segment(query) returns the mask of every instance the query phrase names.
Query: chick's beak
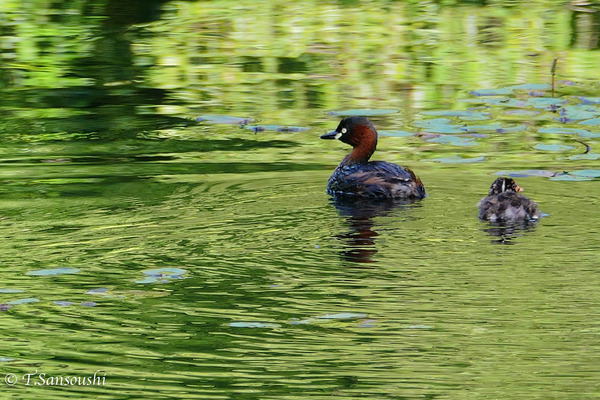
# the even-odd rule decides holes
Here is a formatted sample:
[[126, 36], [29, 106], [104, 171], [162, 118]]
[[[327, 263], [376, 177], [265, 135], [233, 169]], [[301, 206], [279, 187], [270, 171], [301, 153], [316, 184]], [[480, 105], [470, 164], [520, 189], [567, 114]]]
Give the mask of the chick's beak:
[[517, 185], [515, 185], [515, 191], [518, 192], [524, 191], [524, 189]]
[[340, 134], [340, 133], [336, 131], [331, 131], [319, 137], [322, 139], [338, 139]]

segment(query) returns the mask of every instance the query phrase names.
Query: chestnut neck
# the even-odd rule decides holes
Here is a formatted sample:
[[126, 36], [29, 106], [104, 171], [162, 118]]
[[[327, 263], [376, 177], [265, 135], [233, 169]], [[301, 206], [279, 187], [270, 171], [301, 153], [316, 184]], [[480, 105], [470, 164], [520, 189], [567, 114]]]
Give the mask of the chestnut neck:
[[358, 125], [353, 127], [351, 135], [346, 142], [353, 146], [352, 152], [345, 156], [340, 165], [350, 165], [354, 164], [367, 163], [374, 152], [377, 144], [377, 133], [368, 126], [364, 125]]

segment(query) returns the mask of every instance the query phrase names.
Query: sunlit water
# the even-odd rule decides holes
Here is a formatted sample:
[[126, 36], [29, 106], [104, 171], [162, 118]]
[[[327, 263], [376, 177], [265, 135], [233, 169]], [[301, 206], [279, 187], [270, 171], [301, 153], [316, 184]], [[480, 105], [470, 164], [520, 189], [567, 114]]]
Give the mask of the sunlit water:
[[[490, 51], [487, 69], [468, 72], [472, 58], [456, 50], [437, 55], [434, 67], [421, 52], [442, 39], [425, 34], [429, 23], [452, 29], [455, 16], [472, 28], [470, 10], [450, 7], [439, 13], [424, 2], [415, 13], [415, 26], [401, 18], [387, 23], [410, 28], [415, 35], [410, 64], [396, 54], [380, 64], [388, 67], [385, 77], [355, 74], [369, 65], [371, 52], [361, 57], [333, 51], [345, 29], [323, 30], [323, 44], [313, 37], [309, 52], [279, 60], [248, 56], [245, 48], [230, 61], [230, 46], [219, 41], [232, 28], [237, 41], [249, 31], [264, 40], [263, 24], [255, 24], [251, 13], [235, 8], [231, 24], [222, 23], [232, 8], [213, 4], [214, 9], [177, 4], [181, 14], [168, 13], [146, 28], [157, 41], [141, 36], [133, 47], [144, 57], [154, 47], [174, 49], [151, 69], [146, 84], [154, 88], [135, 95], [118, 92], [129, 81], [114, 82], [114, 106], [94, 106], [96, 97], [79, 95], [65, 100], [72, 108], [46, 104], [43, 79], [30, 88], [18, 88], [1, 107], [11, 114], [4, 120], [0, 165], [0, 261], [4, 270], [0, 282], [0, 381], [4, 398], [104, 398], [293, 399], [312, 398], [569, 399], [596, 398], [600, 390], [597, 367], [600, 363], [598, 209], [600, 201], [597, 172], [599, 93], [595, 82], [562, 82], [558, 94], [569, 101], [564, 111], [549, 109], [548, 68], [536, 67], [526, 41], [522, 57], [495, 68], [504, 53]], [[374, 158], [408, 165], [424, 181], [429, 197], [414, 203], [335, 203], [325, 193], [326, 180], [348, 148], [343, 143], [318, 140], [319, 135], [336, 127], [341, 117], [330, 110], [387, 108], [371, 117], [382, 134]], [[500, 171], [534, 170], [514, 179], [547, 216], [528, 226], [497, 226], [477, 220], [477, 203]], [[464, 45], [483, 58], [506, 17], [509, 37], [525, 37], [509, 23], [516, 13], [495, 14], [475, 24], [489, 35], [479, 48], [467, 40]], [[215, 47], [189, 71], [172, 56], [198, 52], [170, 45], [197, 34]], [[565, 53], [562, 74], [574, 80], [579, 74], [597, 71], [595, 52]], [[193, 122], [199, 114], [257, 119], [251, 123], [297, 126], [305, 130], [250, 130], [232, 123]], [[539, 93], [529, 89], [470, 94], [470, 89], [493, 89], [524, 81], [524, 76], [547, 86]], [[104, 379], [97, 385], [44, 385], [40, 378], [89, 377], [95, 373]], [[391, 71], [434, 69], [429, 81], [406, 86], [403, 79], [419, 81], [420, 76], [396, 77]], [[331, 11], [328, 4], [316, 6], [318, 13], [358, 18], [364, 5]], [[369, 50], [379, 41], [358, 35], [346, 51]], [[355, 26], [370, 33], [383, 13], [377, 12]], [[567, 7], [534, 18], [566, 17]], [[171, 91], [162, 104], [154, 98], [161, 87]], [[286, 43], [304, 43], [292, 28]], [[582, 28], [574, 37], [579, 44], [589, 32]], [[194, 12], [203, 16], [204, 25], [194, 25]], [[542, 171], [558, 173], [559, 180], [545, 178]], [[559, 19], [556, 34], [570, 24]], [[276, 22], [278, 29], [297, 26], [291, 23]], [[339, 75], [323, 73], [330, 63]], [[453, 76], [455, 53], [462, 56]], [[137, 66], [150, 62], [139, 57]]]
[[[3, 302], [35, 298], [29, 304], [15, 304], [3, 315], [5, 335], [11, 339], [3, 345], [7, 372], [87, 375], [101, 369], [106, 375], [106, 386], [46, 390], [45, 398], [77, 398], [84, 391], [136, 398], [147, 396], [211, 398], [388, 397], [502, 397], [507, 391], [542, 398], [553, 393], [595, 394], [597, 384], [593, 370], [599, 360], [596, 322], [598, 249], [596, 215], [599, 196], [594, 182], [557, 182], [525, 177], [518, 181], [548, 216], [527, 230], [504, 230], [476, 220], [476, 203], [494, 176], [424, 163], [412, 164], [427, 186], [429, 197], [419, 203], [362, 205], [359, 209], [332, 203], [323, 190], [332, 165], [284, 162], [278, 169], [251, 163], [215, 165], [214, 170], [231, 168], [249, 172], [203, 173], [209, 165], [189, 157], [185, 162], [175, 156], [166, 161], [98, 160], [94, 163], [52, 158], [49, 154], [34, 161], [15, 160], [5, 165], [2, 211], [4, 288], [24, 291], [1, 294]], [[27, 275], [35, 270], [77, 268], [46, 276]], [[170, 268], [152, 281], [143, 271]], [[317, 135], [306, 133], [305, 141], [317, 141]]]

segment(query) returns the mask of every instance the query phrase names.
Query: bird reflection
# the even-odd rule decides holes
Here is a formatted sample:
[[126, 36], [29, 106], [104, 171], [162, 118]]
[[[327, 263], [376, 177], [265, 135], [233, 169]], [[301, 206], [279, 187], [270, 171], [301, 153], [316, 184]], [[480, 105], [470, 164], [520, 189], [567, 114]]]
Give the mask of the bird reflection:
[[535, 229], [537, 222], [528, 220], [515, 221], [489, 222], [483, 230], [493, 237], [491, 243], [510, 245], [515, 244], [514, 239], [524, 236], [527, 231], [532, 231]]
[[375, 239], [379, 235], [374, 228], [374, 219], [375, 217], [388, 215], [392, 209], [405, 208], [405, 206], [414, 202], [409, 200], [400, 200], [386, 199], [382, 200], [364, 199], [333, 199], [332, 203], [340, 215], [346, 217], [349, 225], [349, 231], [335, 236], [344, 240], [346, 244], [345, 248], [341, 253], [343, 260], [361, 263], [374, 263], [373, 257], [378, 251], [375, 245]]

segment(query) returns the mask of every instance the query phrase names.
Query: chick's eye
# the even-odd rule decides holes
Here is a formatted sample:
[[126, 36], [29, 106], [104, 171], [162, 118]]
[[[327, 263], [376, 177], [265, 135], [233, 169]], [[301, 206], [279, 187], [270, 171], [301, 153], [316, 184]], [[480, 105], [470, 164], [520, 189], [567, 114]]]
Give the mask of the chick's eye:
[[341, 133], [344, 134], [348, 131], [347, 130], [346, 128], [342, 128]]

